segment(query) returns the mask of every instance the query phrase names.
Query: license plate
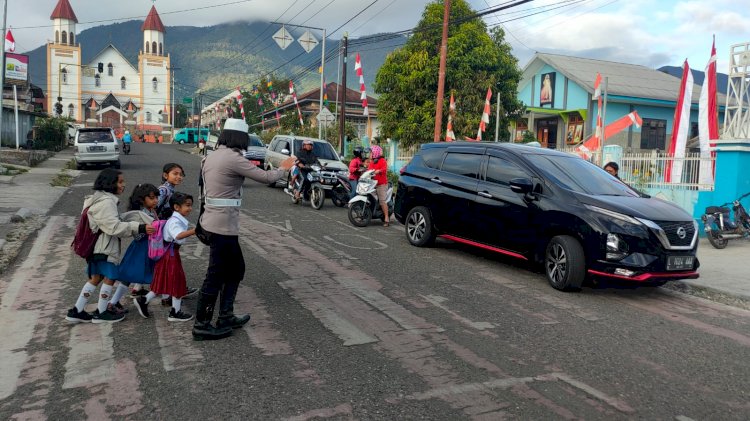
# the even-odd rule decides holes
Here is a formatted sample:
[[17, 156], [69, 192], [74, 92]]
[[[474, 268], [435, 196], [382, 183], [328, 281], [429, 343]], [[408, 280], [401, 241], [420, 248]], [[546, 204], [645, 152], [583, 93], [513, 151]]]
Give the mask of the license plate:
[[667, 262], [666, 270], [670, 271], [692, 270], [694, 266], [694, 256], [669, 256]]
[[89, 146], [88, 149], [89, 152], [101, 152], [105, 151], [105, 147], [103, 146]]
[[250, 160], [250, 161], [253, 165], [260, 166], [260, 161], [256, 160]]

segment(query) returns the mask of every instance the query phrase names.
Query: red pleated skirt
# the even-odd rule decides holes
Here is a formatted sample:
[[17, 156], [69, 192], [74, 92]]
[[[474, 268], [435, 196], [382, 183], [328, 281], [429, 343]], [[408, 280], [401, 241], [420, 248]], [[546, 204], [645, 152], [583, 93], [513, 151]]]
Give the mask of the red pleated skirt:
[[156, 294], [167, 294], [176, 298], [181, 298], [187, 294], [186, 276], [182, 266], [178, 245], [174, 245], [167, 253], [157, 261], [154, 269], [153, 280], [149, 289]]

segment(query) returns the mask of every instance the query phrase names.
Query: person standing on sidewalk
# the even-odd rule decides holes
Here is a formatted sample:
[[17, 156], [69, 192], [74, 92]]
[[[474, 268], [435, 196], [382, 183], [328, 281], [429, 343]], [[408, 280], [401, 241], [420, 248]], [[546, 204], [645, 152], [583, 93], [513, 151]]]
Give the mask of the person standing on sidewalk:
[[[226, 121], [218, 141], [216, 150], [202, 161], [201, 173], [204, 207], [198, 223], [207, 236], [210, 249], [209, 261], [206, 276], [201, 289], [197, 305], [195, 322], [192, 333], [195, 340], [204, 340], [220, 339], [231, 335], [232, 329], [242, 327], [250, 320], [250, 315], [235, 315], [233, 305], [240, 281], [244, 278], [245, 266], [244, 258], [239, 242], [239, 211], [242, 204], [242, 186], [246, 177], [263, 184], [268, 184], [278, 181], [292, 165], [293, 158], [286, 159], [277, 170], [263, 171], [244, 158], [243, 153], [248, 147], [248, 125], [244, 120], [231, 118]], [[211, 324], [216, 301], [220, 294], [219, 317], [215, 327]]]
[[[115, 281], [119, 278], [117, 266], [121, 257], [121, 238], [133, 236], [139, 233], [152, 234], [155, 228], [138, 222], [125, 222], [121, 220], [118, 208], [119, 199], [115, 196], [122, 194], [125, 187], [125, 183], [122, 173], [118, 170], [109, 168], [100, 172], [94, 184], [94, 194], [86, 197], [83, 206], [84, 210], [88, 209], [88, 216], [89, 226], [93, 232], [100, 232], [95, 244], [92, 256], [87, 259], [87, 272], [89, 279], [83, 287], [74, 307], [67, 312], [66, 320], [75, 323], [87, 322], [98, 323], [108, 323], [121, 321], [125, 314], [117, 314], [107, 309]], [[97, 308], [93, 315], [86, 312], [84, 308], [92, 294], [103, 280]]]

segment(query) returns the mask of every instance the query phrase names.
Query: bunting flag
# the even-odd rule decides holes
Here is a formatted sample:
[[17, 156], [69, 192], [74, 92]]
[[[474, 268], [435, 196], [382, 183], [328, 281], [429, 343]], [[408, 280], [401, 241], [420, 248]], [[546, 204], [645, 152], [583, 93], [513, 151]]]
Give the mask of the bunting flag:
[[682, 180], [682, 173], [687, 142], [690, 126], [690, 113], [693, 84], [693, 79], [687, 59], [686, 59], [683, 66], [683, 71], [679, 94], [675, 111], [672, 135], [668, 150], [668, 154], [674, 158], [672, 161], [667, 163], [665, 174], [665, 181], [669, 183], [680, 183]]
[[[605, 139], [611, 137], [633, 125], [639, 129], [642, 125], [642, 120], [637, 111], [634, 111], [615, 121], [604, 128]], [[591, 152], [598, 151], [599, 140], [597, 136], [592, 136], [587, 140], [576, 148], [576, 153], [583, 158], [589, 160], [591, 159]]]
[[325, 79], [323, 79], [323, 85], [324, 89], [323, 94], [323, 105], [324, 107], [328, 107], [329, 104], [327, 92], [327, 85], [325, 81]]
[[7, 32], [5, 38], [4, 51], [7, 52], [14, 52], [15, 50], [15, 41], [10, 28]]
[[289, 91], [292, 96], [293, 99], [297, 109], [298, 113], [299, 120], [301, 125], [304, 126], [304, 123], [303, 118], [299, 104], [297, 98], [294, 87], [293, 83], [290, 79], [289, 86]]
[[242, 94], [240, 88], [241, 87], [237, 87], [237, 98], [236, 98], [239, 105], [239, 107], [242, 119], [245, 120], [245, 115], [243, 103], [242, 98]]
[[446, 135], [446, 142], [450, 142], [455, 141], [455, 135], [453, 129], [453, 116], [455, 113], [456, 106], [455, 105], [454, 97], [453, 93], [451, 93], [449, 105], [449, 109], [447, 126]]
[[[713, 40], [710, 58], [705, 70], [705, 78], [701, 89], [701, 93], [699, 103], [699, 132], [700, 154], [702, 158], [715, 157], [715, 153], [711, 150], [715, 146], [715, 142], [719, 137], [718, 115], [717, 102], [717, 79], [715, 39]], [[699, 184], [712, 185], [714, 182], [714, 177], [715, 165], [709, 163], [706, 159], [702, 159], [699, 170]]]
[[489, 124], [489, 116], [491, 108], [490, 102], [492, 95], [491, 88], [488, 88], [484, 108], [480, 122], [478, 131], [476, 139], [478, 141], [482, 141], [482, 134], [486, 129], [487, 124]]
[[363, 73], [360, 56], [357, 52], [355, 60], [355, 69], [356, 73], [359, 78], [361, 96], [359, 97], [362, 101], [363, 113], [364, 117], [369, 115], [369, 111], [365, 86], [364, 82]]
[[221, 129], [221, 120], [219, 117], [219, 112], [220, 114], [219, 107], [218, 101], [215, 106], [216, 124], [216, 129], [217, 131]]
[[597, 73], [594, 83], [594, 93], [593, 98], [597, 100], [597, 105], [598, 109], [596, 125], [595, 136], [597, 144], [595, 146], [596, 150], [598, 150], [600, 146], [599, 141], [604, 125], [601, 116], [602, 116], [603, 108], [601, 86], [602, 77], [600, 73]]

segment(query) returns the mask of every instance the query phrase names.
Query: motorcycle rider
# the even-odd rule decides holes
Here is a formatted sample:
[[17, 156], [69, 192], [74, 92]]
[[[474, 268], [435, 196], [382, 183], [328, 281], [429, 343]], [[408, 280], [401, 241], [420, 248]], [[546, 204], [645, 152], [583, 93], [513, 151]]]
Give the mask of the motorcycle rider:
[[302, 149], [296, 157], [298, 162], [296, 164], [299, 169], [299, 177], [302, 177], [302, 182], [300, 190], [295, 192], [295, 200], [299, 200], [302, 193], [311, 186], [307, 176], [312, 170], [310, 167], [315, 164], [319, 164], [318, 158], [313, 151], [313, 141], [309, 139], [304, 139], [302, 145]]
[[351, 188], [350, 199], [356, 195], [356, 189], [359, 179], [361, 175], [366, 169], [365, 158], [366, 160], [365, 150], [362, 146], [358, 146], [353, 149], [353, 153], [354, 157], [349, 164], [349, 181]]
[[132, 141], [132, 139], [129, 130], [126, 130], [124, 134], [122, 139], [123, 143], [123, 150], [127, 149], [128, 153], [129, 151], [131, 146], [130, 145]]
[[390, 223], [390, 218], [388, 204], [386, 201], [386, 195], [388, 183], [387, 174], [387, 161], [382, 155], [382, 147], [375, 145], [371, 147], [371, 161], [368, 167], [369, 170], [374, 170], [374, 178], [377, 182], [376, 193], [377, 191], [378, 200], [384, 215], [385, 214], [383, 226], [388, 227]]

